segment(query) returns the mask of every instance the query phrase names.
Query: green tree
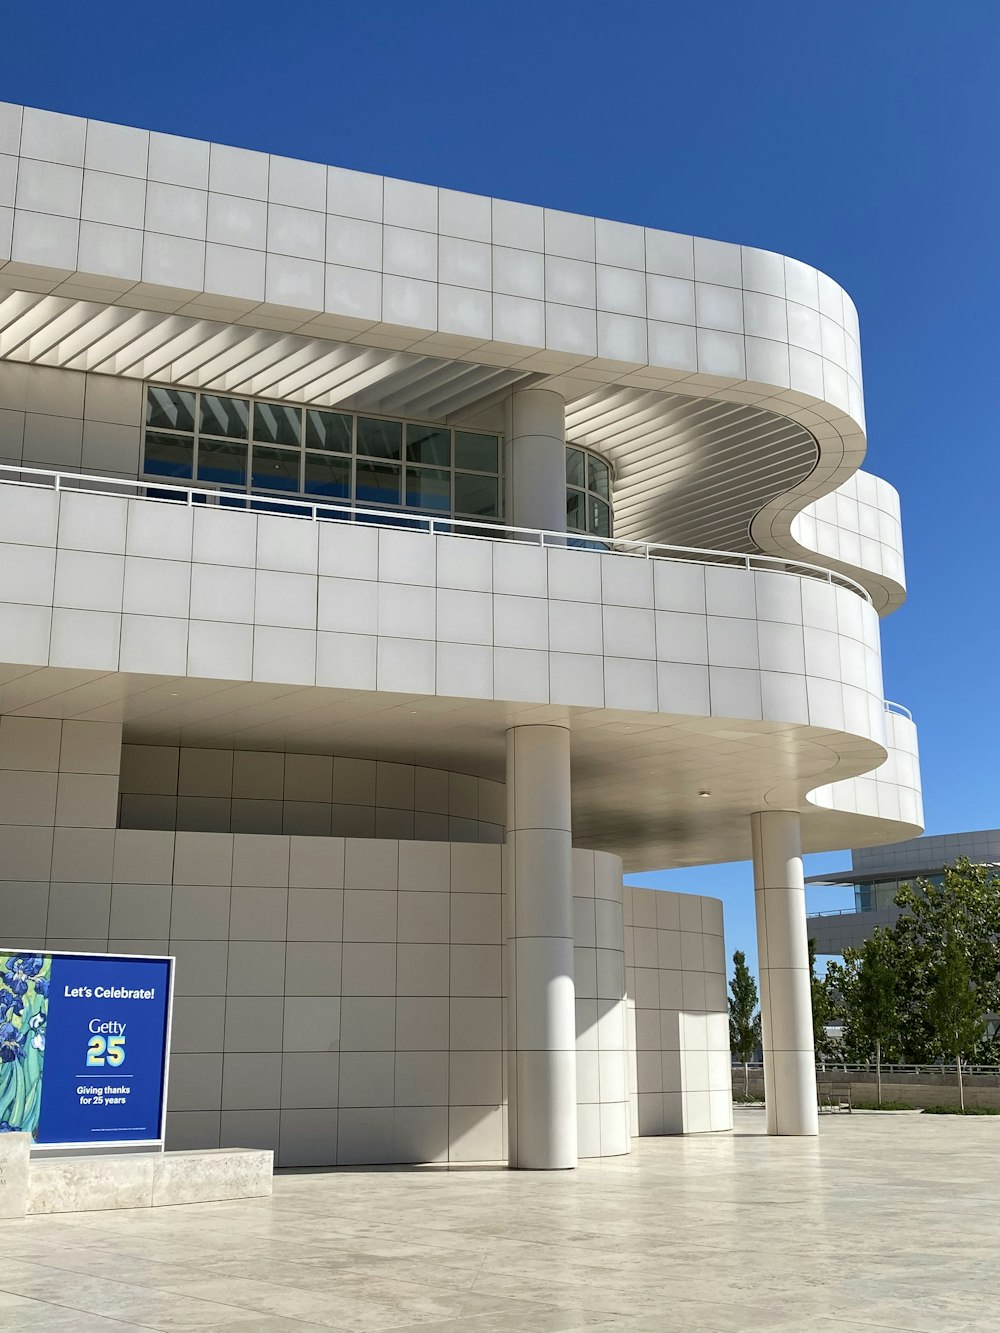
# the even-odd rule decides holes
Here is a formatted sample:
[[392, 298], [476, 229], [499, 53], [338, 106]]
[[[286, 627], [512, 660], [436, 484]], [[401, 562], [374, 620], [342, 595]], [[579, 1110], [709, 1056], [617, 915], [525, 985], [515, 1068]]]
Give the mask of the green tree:
[[884, 1055], [897, 1055], [902, 1021], [900, 979], [900, 962], [893, 932], [879, 928], [859, 948], [845, 950], [843, 966], [835, 970], [834, 983], [840, 995], [844, 1020], [844, 1047], [853, 1058], [866, 1061], [874, 1055], [876, 1067], [877, 1103], [882, 1104], [882, 1062]]
[[761, 1039], [761, 1017], [758, 1007], [758, 990], [756, 982], [747, 965], [744, 952], [738, 950], [733, 953], [734, 974], [730, 984], [731, 996], [729, 1000], [729, 1021], [731, 1049], [744, 1066], [744, 1094], [749, 1095], [749, 1062]]
[[933, 965], [927, 1000], [927, 1017], [943, 1056], [950, 1056], [955, 1062], [961, 1107], [964, 1111], [964, 1089], [962, 1075], [962, 1058], [972, 1053], [983, 1036], [985, 1016], [982, 1002], [974, 984], [966, 949], [956, 935], [949, 935], [940, 956]]
[[[976, 865], [963, 858], [944, 870], [941, 884], [919, 879], [914, 885], [903, 885], [894, 901], [903, 910], [891, 933], [897, 956], [902, 1012], [901, 1029], [906, 1058], [917, 1063], [934, 1060], [945, 1054], [950, 1058], [954, 1052], [942, 1050], [935, 1007], [932, 1011], [931, 994], [940, 981], [941, 966], [947, 950], [957, 944], [963, 953], [981, 1012], [1000, 1012], [1000, 883], [993, 867]], [[984, 1022], [974, 1046], [981, 1048], [987, 1037]]]
[[826, 975], [822, 977], [816, 976], [816, 947], [814, 939], [808, 939], [808, 955], [811, 989], [812, 1019], [815, 1055], [821, 1059], [833, 1054], [834, 1043], [827, 1032], [827, 1025], [837, 1017], [837, 1008], [833, 983], [834, 968], [828, 963]]

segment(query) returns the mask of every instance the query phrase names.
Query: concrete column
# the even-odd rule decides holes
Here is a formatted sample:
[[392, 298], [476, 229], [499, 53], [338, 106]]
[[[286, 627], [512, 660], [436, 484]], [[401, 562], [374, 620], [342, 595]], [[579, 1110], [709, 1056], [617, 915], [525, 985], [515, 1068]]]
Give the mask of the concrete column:
[[506, 521], [513, 526], [562, 532], [566, 530], [565, 402], [558, 393], [545, 389], [513, 390], [507, 401], [507, 425], [505, 449], [505, 471]]
[[761, 985], [762, 1035], [767, 1132], [773, 1135], [818, 1135], [818, 1120], [810, 979], [799, 814], [792, 811], [766, 811], [751, 815], [758, 953]]
[[524, 725], [507, 730], [507, 829], [503, 860], [507, 962], [508, 1156], [510, 1168], [553, 1170], [577, 1165], [576, 1046], [572, 888], [570, 736], [567, 728], [551, 725]]

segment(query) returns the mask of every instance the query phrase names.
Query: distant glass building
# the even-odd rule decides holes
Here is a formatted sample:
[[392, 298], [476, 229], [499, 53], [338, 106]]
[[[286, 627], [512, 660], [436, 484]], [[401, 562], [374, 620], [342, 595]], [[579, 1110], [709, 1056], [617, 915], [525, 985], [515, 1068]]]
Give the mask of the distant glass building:
[[901, 913], [893, 904], [900, 886], [921, 879], [940, 884], [945, 868], [964, 856], [974, 863], [1000, 866], [1000, 828], [952, 834], [922, 836], [886, 846], [852, 849], [852, 870], [807, 878], [806, 883], [817, 886], [850, 886], [854, 888], [855, 907], [811, 913], [807, 919], [809, 937], [815, 941], [817, 955], [841, 955], [845, 947], [857, 947], [874, 932], [876, 927], [893, 925]]

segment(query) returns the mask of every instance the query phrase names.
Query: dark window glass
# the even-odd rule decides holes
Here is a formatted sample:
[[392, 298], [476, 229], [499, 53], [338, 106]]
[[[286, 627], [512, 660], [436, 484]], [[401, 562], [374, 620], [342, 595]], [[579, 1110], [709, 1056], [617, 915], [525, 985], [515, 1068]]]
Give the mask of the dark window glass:
[[147, 391], [146, 414], [146, 425], [154, 428], [194, 432], [195, 394], [167, 388], [149, 387]]
[[406, 426], [406, 461], [448, 467], [451, 463], [451, 430], [412, 424]]
[[305, 458], [305, 476], [304, 489], [308, 494], [344, 498], [350, 498], [351, 482], [351, 462], [349, 458], [334, 457], [306, 453]]
[[357, 463], [355, 497], [358, 504], [363, 506], [374, 504], [400, 504], [401, 468], [390, 464], [364, 461], [359, 459]]
[[609, 468], [604, 462], [590, 457], [588, 459], [589, 489], [605, 500], [609, 500]]
[[144, 472], [151, 475], [189, 479], [193, 477], [193, 439], [155, 433], [147, 431], [145, 439], [145, 457]]
[[357, 451], [359, 455], [397, 460], [401, 459], [402, 433], [401, 423], [360, 417], [357, 420]]
[[300, 444], [301, 409], [280, 404], [256, 403], [254, 407], [253, 420], [253, 434], [255, 440], [273, 444], [295, 446]]
[[481, 435], [474, 433], [455, 431], [455, 466], [459, 468], [494, 473], [498, 473], [498, 441], [495, 436]]
[[306, 447], [310, 449], [320, 449], [343, 453], [350, 453], [352, 445], [352, 417], [346, 414], [309, 409], [306, 415]]
[[566, 476], [568, 485], [586, 488], [585, 456], [579, 449], [567, 449], [566, 458]]
[[607, 537], [611, 535], [610, 516], [610, 510], [608, 504], [590, 495], [588, 499], [589, 512], [588, 517], [587, 530], [596, 535]]
[[444, 469], [422, 468], [408, 468], [406, 479], [406, 505], [413, 508], [432, 509], [448, 513], [451, 508], [451, 472]]
[[301, 455], [298, 451], [261, 447], [255, 444], [252, 459], [251, 486], [255, 488], [298, 492], [299, 488], [299, 470]]
[[200, 439], [198, 453], [198, 480], [233, 486], [242, 486], [246, 485], [247, 469], [247, 449], [245, 445]]
[[586, 530], [586, 521], [585, 497], [584, 492], [567, 490], [567, 529], [572, 530]]
[[496, 478], [455, 473], [455, 512], [462, 515], [497, 516], [499, 512], [498, 501], [498, 483]]
[[200, 402], [200, 431], [206, 434], [246, 440], [248, 431], [248, 404], [246, 400], [202, 394]]

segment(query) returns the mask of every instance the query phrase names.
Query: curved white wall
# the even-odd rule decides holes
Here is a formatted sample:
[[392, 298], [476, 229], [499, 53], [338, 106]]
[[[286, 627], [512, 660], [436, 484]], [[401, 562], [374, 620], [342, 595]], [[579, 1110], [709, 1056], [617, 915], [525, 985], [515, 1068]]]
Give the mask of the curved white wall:
[[878, 614], [862, 597], [816, 578], [351, 525], [0, 484], [0, 520], [6, 576], [0, 583], [0, 660], [28, 665], [429, 695], [796, 723], [850, 732], [880, 742], [883, 732]]
[[721, 901], [711, 898], [626, 885], [624, 897], [632, 1133], [640, 1136], [730, 1130], [732, 1126], [731, 1056], [729, 1043], [726, 958]]
[[854, 577], [870, 590], [881, 613], [896, 609], [905, 598], [906, 589], [899, 495], [889, 483], [870, 473], [859, 471], [834, 491], [809, 505], [791, 520], [789, 536], [809, 558]]
[[120, 827], [187, 831], [342, 836], [495, 843], [504, 841], [505, 784], [471, 775], [410, 764], [311, 753], [126, 744], [122, 748], [119, 818]]
[[881, 766], [869, 773], [816, 788], [808, 794], [809, 803], [822, 808], [863, 815], [874, 819], [923, 827], [923, 806], [916, 726], [912, 720], [900, 714], [886, 711], [885, 718], [887, 759]]
[[492, 344], [558, 353], [566, 366], [597, 358], [627, 370], [644, 367], [742, 381], [826, 403], [864, 429], [858, 325], [854, 304], [831, 278], [800, 261], [749, 247], [495, 199], [3, 103], [0, 107], [0, 142], [7, 157], [12, 208], [0, 210], [0, 264], [10, 260], [9, 284], [29, 275], [37, 292], [48, 268], [59, 291], [93, 300], [95, 286], [111, 301], [138, 285], [157, 291], [157, 309], [176, 308], [208, 319], [258, 312], [264, 324], [279, 309], [283, 325], [356, 341], [393, 337], [392, 346], [451, 356]]

